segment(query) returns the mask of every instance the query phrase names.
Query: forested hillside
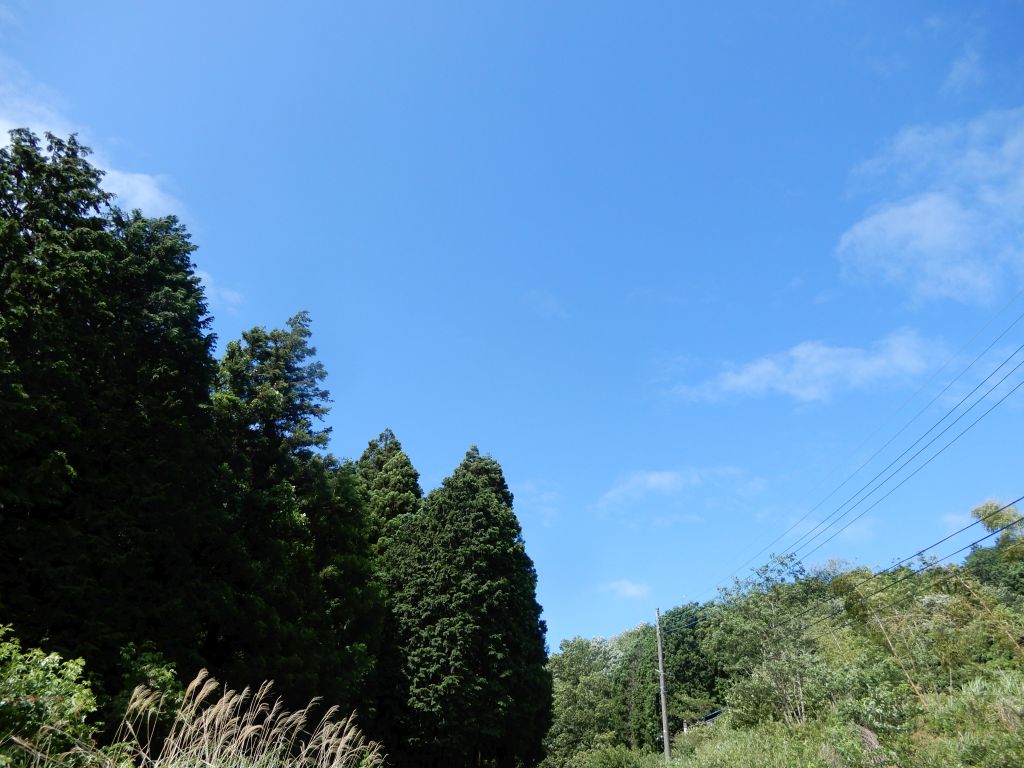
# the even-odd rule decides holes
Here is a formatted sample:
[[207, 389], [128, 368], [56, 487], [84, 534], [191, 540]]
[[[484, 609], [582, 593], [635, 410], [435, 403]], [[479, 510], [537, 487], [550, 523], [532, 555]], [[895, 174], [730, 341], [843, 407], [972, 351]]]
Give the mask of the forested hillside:
[[174, 699], [202, 667], [235, 689], [271, 681], [288, 706], [300, 708], [315, 697], [346, 712], [358, 709], [364, 729], [383, 744], [393, 764], [528, 765], [537, 762], [550, 715], [550, 683], [534, 573], [499, 463], [473, 446], [442, 486], [423, 497], [416, 471], [394, 435], [386, 430], [355, 463], [329, 453], [327, 372], [315, 356], [310, 315], [299, 311], [280, 328], [255, 327], [226, 344], [216, 360], [206, 297], [191, 258], [195, 248], [180, 221], [121, 210], [100, 185], [102, 176], [79, 141], [15, 130], [0, 154], [0, 621], [0, 764], [24, 758], [8, 737], [34, 738], [53, 725], [68, 732], [68, 740], [108, 739], [131, 690], [140, 682], [163, 689]]
[[[848, 766], [1014, 766], [1024, 764], [1024, 524], [1015, 507], [989, 503], [974, 510], [977, 544], [962, 566], [913, 557], [881, 572], [835, 565], [809, 572], [791, 558], [776, 559], [706, 604], [681, 605], [662, 616], [673, 763], [682, 766], [761, 766], [838, 768]], [[654, 626], [643, 625], [607, 640], [577, 638], [564, 642], [549, 662], [554, 678], [554, 723], [546, 742], [550, 768], [658, 765], [663, 760]]]

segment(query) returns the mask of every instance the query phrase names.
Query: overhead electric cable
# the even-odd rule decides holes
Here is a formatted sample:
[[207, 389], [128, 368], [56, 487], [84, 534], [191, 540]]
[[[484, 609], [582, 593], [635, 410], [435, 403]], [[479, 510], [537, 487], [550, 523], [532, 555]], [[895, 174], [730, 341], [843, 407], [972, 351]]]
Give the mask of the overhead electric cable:
[[[829, 542], [902, 486], [963, 436], [1024, 385], [1024, 378], [1020, 382], [958, 434], [896, 485], [830, 536], [812, 549], [804, 553], [805, 558]], [[951, 428], [983, 401], [1010, 376], [1024, 365], [1023, 359], [980, 398], [918, 451], [849, 509], [795, 550], [791, 550], [794, 555], [852, 512], [858, 506], [880, 489]]]
[[[990, 532], [986, 535], [941, 558], [915, 569], [861, 598], [867, 600], [892, 588], [916, 575], [935, 567], [944, 561], [948, 560], [1009, 529], [1024, 522], [1024, 516], [1020, 516], [1014, 520]], [[805, 631], [835, 616], [839, 613], [830, 613], [820, 618], [803, 628]]]
[[[1023, 365], [1024, 361], [1019, 363], [937, 435], [862, 497], [857, 498], [959, 408], [1024, 348], [1024, 343], [1017, 348], [913, 443], [831, 513], [780, 554], [797, 553], [810, 544], [852, 512], [897, 475], [983, 401]], [[1022, 312], [981, 352], [879, 449], [865, 462], [827, 496], [785, 532], [734, 571], [733, 575], [790, 532], [837, 491], [844, 486], [898, 437], [973, 367], [1024, 318]], [[804, 557], [817, 551], [882, 502], [943, 453], [1022, 386], [1023, 380], [907, 476], [854, 518], [808, 552], [804, 553]], [[834, 517], [846, 506], [856, 499], [854, 505], [823, 528], [824, 524]], [[977, 331], [968, 343], [978, 336], [1006, 307]], [[682, 629], [694, 626], [704, 619], [698, 618], [677, 628]], [[948, 365], [948, 361], [930, 378], [932, 379]], [[1012, 304], [1024, 291], [1023, 289], [1006, 306]], [[692, 610], [694, 614], [701, 607], [695, 606]]]
[[[983, 523], [1024, 500], [1024, 494], [1010, 502], [991, 511], [966, 525], [931, 544], [879, 571], [875, 572], [853, 585], [850, 589], [857, 589], [865, 584], [893, 571], [912, 560], [918, 558], [927, 552], [974, 527]], [[803, 611], [794, 615], [786, 620], [783, 625], [790, 623], [814, 610], [814, 606], [810, 606]]]
[[[796, 551], [806, 542], [809, 536], [816, 539], [816, 532], [852, 501], [869, 488], [881, 477], [957, 410], [986, 383], [1016, 356], [1024, 347], [1024, 343], [1017, 348], [969, 392], [963, 397], [927, 430], [900, 454], [892, 460], [868, 481], [829, 514], [808, 531], [803, 534], [780, 554], [785, 554]], [[973, 404], [952, 423], [954, 424], [989, 394], [1006, 379], [1005, 375], [1000, 381]], [[854, 507], [873, 493], [892, 477], [890, 477], [868, 492]], [[949, 430], [950, 424], [937, 437]], [[925, 447], [932, 444], [936, 438], [932, 439]], [[910, 460], [920, 454], [919, 450]], [[897, 471], [907, 465], [907, 461]]]
[[[955, 377], [923, 407], [866, 460], [851, 473], [837, 486], [787, 529], [729, 574], [730, 578], [744, 568], [793, 531], [847, 484], [890, 445], [958, 381], [1011, 330], [1024, 318], [1023, 311], [980, 353]], [[919, 394], [965, 349], [998, 317], [1024, 293], [1023, 288], [983, 325], [974, 334], [971, 338], [955, 352], [931, 375], [927, 381], [903, 402], [892, 414], [897, 414]], [[852, 451], [848, 458], [856, 454], [881, 428], [880, 425]]]
[[[1010, 502], [991, 511], [972, 522], [936, 541], [880, 571], [876, 572], [853, 585], [853, 590], [892, 571], [977, 525], [982, 524], [996, 515], [1024, 501], [1024, 494]], [[1024, 515], [1015, 520], [957, 550], [925, 567], [931, 567], [960, 553], [1015, 525], [1024, 520]], [[788, 618], [776, 627], [784, 626], [813, 611], [816, 607], [812, 606]], [[708, 619], [708, 616], [703, 616], [681, 625], [670, 628], [674, 630], [691, 628]], [[874, 591], [869, 597], [879, 593]], [[927, 569], [922, 567], [917, 572]], [[699, 610], [700, 606], [694, 610]]]

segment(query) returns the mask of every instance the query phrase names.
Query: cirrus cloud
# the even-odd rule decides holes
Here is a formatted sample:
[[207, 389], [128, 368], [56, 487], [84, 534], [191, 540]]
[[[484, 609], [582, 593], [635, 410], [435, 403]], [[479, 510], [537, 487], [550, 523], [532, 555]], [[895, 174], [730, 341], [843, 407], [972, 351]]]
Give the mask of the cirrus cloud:
[[702, 482], [701, 473], [693, 468], [684, 470], [642, 470], [629, 473], [622, 478], [599, 499], [597, 506], [604, 509], [624, 502], [635, 501], [653, 495], [675, 495], [685, 488], [699, 486]]
[[[40, 136], [47, 131], [60, 136], [66, 136], [72, 133], [85, 133], [63, 114], [58, 95], [34, 80], [25, 69], [12, 60], [0, 57], [0, 146], [6, 145], [9, 131], [18, 128], [28, 128]], [[126, 209], [139, 209], [151, 216], [163, 216], [171, 213], [180, 215], [185, 212], [185, 205], [168, 191], [169, 180], [166, 176], [116, 169], [106, 159], [101, 148], [94, 146], [94, 165], [104, 169], [103, 188], [115, 195], [117, 204]]]
[[627, 599], [641, 599], [647, 597], [650, 593], [650, 587], [648, 584], [636, 582], [626, 579], [620, 579], [601, 585], [598, 589], [603, 592], [609, 592], [620, 598]]
[[816, 340], [802, 342], [783, 352], [759, 358], [747, 363], [728, 366], [715, 377], [695, 385], [677, 385], [672, 391], [679, 397], [690, 400], [717, 401], [729, 396], [761, 396], [781, 394], [802, 402], [827, 401], [838, 391], [866, 389], [881, 383], [908, 379], [927, 371], [941, 354], [941, 345], [924, 340], [913, 330], [901, 330], [878, 341], [869, 348], [833, 346]]
[[836, 250], [846, 275], [866, 279], [876, 278], [907, 289], [916, 301], [943, 299], [986, 305], [998, 297], [1005, 285], [1019, 279], [1024, 263], [1024, 180], [1024, 107], [990, 112], [971, 120], [938, 126], [914, 126], [899, 132], [880, 155], [856, 169], [854, 176], [859, 183], [896, 191], [897, 196], [875, 206], [841, 235]]
[[943, 91], [950, 93], [960, 93], [979, 85], [985, 80], [985, 74], [981, 62], [981, 56], [978, 46], [974, 44], [968, 44], [963, 49], [958, 57], [953, 61], [943, 86]]

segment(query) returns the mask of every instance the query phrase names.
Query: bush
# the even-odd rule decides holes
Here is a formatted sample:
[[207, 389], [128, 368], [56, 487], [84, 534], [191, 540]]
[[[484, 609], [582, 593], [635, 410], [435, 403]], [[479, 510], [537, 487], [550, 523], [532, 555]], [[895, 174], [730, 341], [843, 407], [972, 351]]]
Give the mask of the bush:
[[96, 710], [96, 700], [88, 684], [83, 678], [84, 662], [80, 659], [64, 661], [57, 653], [47, 653], [39, 649], [22, 649], [19, 640], [10, 635], [11, 628], [0, 626], [0, 766], [18, 765], [25, 761], [25, 753], [17, 745], [18, 741], [34, 743], [54, 752], [70, 749], [74, 744], [89, 741], [94, 728], [87, 720]]
[[661, 762], [661, 756], [618, 745], [588, 750], [578, 753], [571, 758], [567, 764], [568, 768], [656, 768]]
[[1002, 672], [990, 679], [978, 678], [963, 686], [959, 692], [934, 696], [918, 723], [918, 730], [914, 733], [915, 757], [912, 765], [918, 768], [944, 768], [956, 766], [970, 766], [978, 768], [1001, 768], [1024, 765], [1024, 672]]

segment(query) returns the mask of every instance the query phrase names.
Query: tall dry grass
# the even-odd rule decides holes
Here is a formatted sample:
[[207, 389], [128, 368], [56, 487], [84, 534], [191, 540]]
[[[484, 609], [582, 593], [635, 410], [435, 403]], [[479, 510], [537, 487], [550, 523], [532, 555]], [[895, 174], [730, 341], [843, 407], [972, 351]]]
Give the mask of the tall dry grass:
[[313, 714], [319, 703], [315, 700], [297, 712], [285, 710], [280, 699], [272, 699], [270, 682], [264, 684], [253, 694], [248, 688], [240, 692], [224, 689], [204, 669], [188, 687], [168, 726], [163, 695], [140, 685], [133, 694], [113, 745], [102, 748], [79, 742], [70, 750], [56, 755], [21, 741], [29, 765], [83, 768], [307, 768], [376, 768], [385, 762], [380, 745], [365, 738], [355, 724], [354, 715], [338, 718], [338, 707], [330, 707], [310, 730]]

